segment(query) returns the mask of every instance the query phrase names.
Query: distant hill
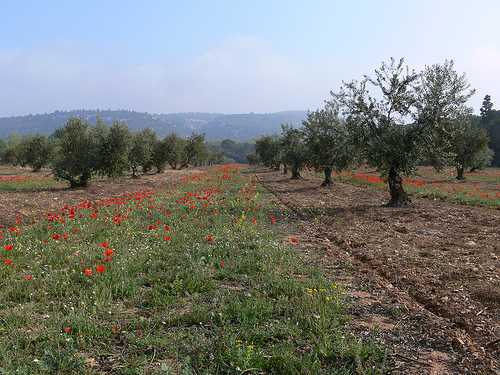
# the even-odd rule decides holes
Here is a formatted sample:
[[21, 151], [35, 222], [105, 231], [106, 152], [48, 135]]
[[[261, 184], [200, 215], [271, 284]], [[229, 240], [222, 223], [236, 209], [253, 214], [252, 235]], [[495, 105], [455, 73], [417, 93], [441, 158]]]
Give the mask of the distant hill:
[[206, 132], [206, 139], [218, 139], [224, 137], [245, 141], [266, 134], [271, 134], [275, 132], [281, 133], [281, 124], [288, 123], [298, 127], [306, 117], [307, 111], [288, 111], [265, 114], [233, 114], [229, 115], [199, 112], [167, 114], [153, 114], [123, 110], [83, 110], [57, 111], [53, 113], [0, 118], [0, 138], [5, 139], [10, 133], [17, 133], [21, 136], [28, 133], [38, 133], [50, 135], [58, 128], [65, 125], [70, 117], [81, 117], [91, 124], [95, 124], [96, 116], [100, 116], [104, 123], [111, 125], [116, 120], [125, 121], [134, 132], [148, 127], [156, 131], [158, 137], [162, 138], [172, 130], [183, 136], [189, 136], [192, 132], [201, 133]]

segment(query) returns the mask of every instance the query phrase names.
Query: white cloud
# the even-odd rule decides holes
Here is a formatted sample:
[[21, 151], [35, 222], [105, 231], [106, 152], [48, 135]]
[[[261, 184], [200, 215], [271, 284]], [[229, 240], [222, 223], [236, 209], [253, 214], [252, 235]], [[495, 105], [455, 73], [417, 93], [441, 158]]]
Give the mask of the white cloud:
[[119, 61], [116, 66], [109, 62], [103, 62], [92, 56], [92, 51], [70, 42], [63, 42], [38, 45], [28, 50], [17, 49], [0, 51], [0, 90], [5, 98], [0, 105], [0, 116], [5, 116], [49, 112], [59, 109], [92, 108], [117, 108], [153, 112], [204, 111], [229, 113], [256, 112], [270, 112], [288, 109], [303, 109], [320, 107], [332, 87], [326, 87], [324, 73], [319, 73], [317, 69], [312, 71], [274, 50], [273, 46], [259, 37], [235, 35], [224, 40], [217, 46], [182, 64], [163, 65], [155, 64], [130, 65]]

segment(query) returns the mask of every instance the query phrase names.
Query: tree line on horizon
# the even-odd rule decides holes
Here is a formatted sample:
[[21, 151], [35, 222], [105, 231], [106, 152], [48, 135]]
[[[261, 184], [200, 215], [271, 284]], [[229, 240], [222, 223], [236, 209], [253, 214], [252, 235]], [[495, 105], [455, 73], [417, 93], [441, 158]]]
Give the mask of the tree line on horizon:
[[95, 125], [91, 125], [80, 117], [70, 117], [67, 123], [48, 137], [44, 134], [27, 134], [22, 137], [15, 133], [8, 136], [6, 141], [0, 139], [0, 162], [6, 164], [29, 166], [36, 172], [47, 166], [51, 168], [55, 178], [69, 182], [71, 188], [85, 187], [94, 175], [106, 176], [114, 179], [132, 170], [132, 178], [139, 178], [139, 167], [144, 174], [155, 168], [157, 173], [163, 172], [168, 164], [172, 170], [185, 168], [189, 165], [214, 164], [224, 164], [234, 162], [243, 162], [245, 154], [253, 150], [253, 144], [248, 142], [242, 143], [228, 139], [218, 142], [205, 140], [205, 133], [192, 133], [190, 137], [184, 138], [176, 132], [172, 131], [162, 139], [157, 138], [155, 131], [147, 127], [140, 131], [131, 131], [126, 122], [117, 120], [109, 127], [98, 116]]
[[323, 185], [332, 184], [332, 171], [342, 171], [365, 163], [377, 168], [389, 185], [391, 198], [387, 206], [402, 206], [411, 205], [410, 199], [403, 188], [401, 175], [414, 174], [417, 165], [430, 165], [439, 170], [445, 167], [456, 167], [458, 179], [463, 179], [465, 169], [478, 170], [490, 165], [495, 155], [495, 161], [500, 164], [500, 112], [494, 110], [489, 94], [484, 99], [479, 118], [474, 118], [472, 108], [467, 106], [467, 101], [475, 92], [470, 86], [464, 74], [460, 75], [453, 69], [454, 61], [428, 66], [421, 72], [410, 71], [404, 64], [404, 59], [397, 61], [391, 58], [389, 63], [383, 63], [373, 77], [365, 75], [361, 81], [345, 82], [338, 92], [331, 92], [331, 99], [325, 102], [325, 107], [309, 113], [299, 129], [287, 124], [282, 125], [282, 134], [262, 135], [256, 142], [256, 160], [271, 168], [279, 170], [281, 165], [285, 164], [285, 174], [290, 167], [294, 178], [299, 178], [301, 169], [307, 166], [325, 174]]

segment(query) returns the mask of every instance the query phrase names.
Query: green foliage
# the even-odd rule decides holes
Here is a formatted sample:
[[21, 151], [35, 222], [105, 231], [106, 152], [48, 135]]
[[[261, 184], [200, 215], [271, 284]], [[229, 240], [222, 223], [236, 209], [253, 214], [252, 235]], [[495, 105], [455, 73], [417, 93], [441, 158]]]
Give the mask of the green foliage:
[[38, 133], [34, 135], [30, 134], [22, 137], [21, 144], [20, 143], [21, 151], [25, 154], [26, 162], [27, 164], [32, 166], [33, 172], [37, 172], [41, 170], [44, 166], [48, 164], [52, 157], [52, 153], [54, 146], [52, 142], [48, 140], [47, 136], [45, 134], [41, 135]]
[[500, 111], [493, 109], [493, 104], [490, 95], [486, 95], [484, 99], [483, 104], [480, 110], [479, 126], [487, 130], [489, 135], [490, 139], [488, 146], [493, 152], [493, 158], [492, 165], [499, 167], [500, 165]]
[[54, 158], [52, 162], [52, 168], [55, 178], [65, 180], [69, 182], [72, 188], [86, 186], [99, 165], [99, 152], [100, 146], [96, 132], [96, 128], [92, 127], [81, 119], [72, 117], [65, 126], [57, 129], [55, 134], [58, 139]]
[[132, 135], [127, 123], [116, 120], [109, 129], [101, 122], [99, 116], [94, 129], [101, 135], [102, 141], [100, 142], [99, 163], [98, 170], [101, 175], [105, 175], [111, 178], [117, 177], [122, 175], [129, 170], [129, 162], [128, 158], [130, 150], [132, 146]]
[[7, 138], [7, 147], [3, 148], [1, 154], [3, 162], [14, 165], [21, 165], [21, 167], [25, 167], [27, 163], [26, 154], [23, 150], [23, 146], [21, 144], [22, 139], [20, 135], [16, 133], [11, 133]]
[[469, 120], [465, 120], [458, 125], [451, 140], [451, 149], [455, 156], [454, 159], [454, 165], [457, 170], [457, 179], [464, 179], [464, 171], [469, 168], [474, 170], [486, 168], [491, 162], [493, 154], [492, 150], [488, 148], [488, 142], [489, 140], [487, 131], [483, 128], [472, 128], [471, 124]]
[[308, 154], [307, 164], [319, 171], [324, 171], [325, 177], [324, 186], [332, 184], [331, 175], [332, 171], [341, 171], [357, 164], [360, 162], [359, 154], [349, 134], [346, 122], [338, 116], [338, 109], [327, 106], [323, 109], [318, 109], [313, 112], [308, 112], [307, 119], [303, 121], [303, 126], [301, 130], [303, 132]]
[[128, 158], [129, 164], [132, 169], [132, 178], [139, 178], [140, 176], [138, 173], [138, 167], [150, 163], [151, 156], [153, 151], [153, 146], [150, 141], [149, 136], [149, 131], [140, 131], [132, 133], [132, 139], [131, 148], [129, 149]]
[[199, 134], [193, 133], [186, 141], [183, 148], [182, 152], [182, 156], [183, 162], [180, 168], [181, 169], [188, 166], [192, 162], [196, 163], [200, 163], [206, 158], [207, 154], [207, 148], [205, 142], [205, 133]]
[[281, 143], [281, 138], [276, 132], [272, 135], [263, 135], [258, 139], [256, 140], [255, 147], [255, 152], [258, 156], [259, 160], [267, 167], [279, 170], [282, 160], [281, 151], [282, 151], [280, 147]]
[[296, 179], [300, 178], [300, 170], [306, 161], [307, 155], [302, 133], [298, 129], [294, 129], [292, 125], [282, 124], [282, 131], [280, 148], [281, 150], [282, 160], [285, 165], [291, 165], [292, 169], [292, 179]]
[[143, 171], [146, 173], [150, 171], [153, 165], [153, 155], [158, 139], [154, 130], [151, 130], [148, 126], [142, 130], [143, 137], [142, 135], [142, 140], [145, 144], [144, 147], [148, 152], [150, 157], [143, 159], [145, 160], [141, 163]]
[[[329, 105], [340, 108], [346, 119], [349, 133], [356, 139], [356, 144], [370, 164], [378, 168], [389, 182], [391, 200], [387, 205], [405, 205], [411, 203], [402, 185], [401, 173], [408, 174], [413, 172], [418, 161], [424, 154], [437, 165], [448, 165], [455, 155], [450, 150], [451, 140], [457, 131], [457, 124], [471, 113], [465, 102], [474, 94], [474, 90], [467, 91], [469, 87], [465, 74], [460, 76], [453, 70], [453, 61], [445, 61], [443, 65], [436, 64], [428, 67], [420, 74], [410, 72], [408, 68], [403, 66], [403, 58], [397, 63], [391, 58], [390, 64], [384, 63], [380, 69], [376, 70], [374, 79], [367, 76], [360, 82], [354, 81], [344, 84], [339, 93], [331, 93], [333, 98]], [[373, 96], [369, 88], [377, 90], [379, 96]], [[413, 124], [407, 125], [408, 120], [413, 120]]]
[[173, 170], [177, 169], [177, 166], [182, 163], [183, 159], [183, 151], [186, 144], [186, 140], [181, 137], [177, 132], [171, 131], [164, 139], [161, 147], [164, 148], [164, 151], [167, 163], [170, 165]]

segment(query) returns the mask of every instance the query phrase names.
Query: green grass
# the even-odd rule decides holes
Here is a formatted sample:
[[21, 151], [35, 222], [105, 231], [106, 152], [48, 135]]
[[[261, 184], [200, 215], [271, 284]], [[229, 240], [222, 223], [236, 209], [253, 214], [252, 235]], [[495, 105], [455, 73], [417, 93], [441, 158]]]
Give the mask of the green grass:
[[310, 265], [292, 242], [285, 245], [275, 232], [266, 207], [261, 207], [266, 191], [243, 177], [236, 166], [228, 166], [186, 179], [164, 190], [144, 191], [99, 202], [84, 202], [48, 215], [45, 225], [2, 232], [0, 245], [3, 261], [0, 265], [0, 372], [34, 374], [57, 373], [92, 373], [233, 374], [323, 374], [383, 373], [388, 351], [371, 339], [361, 339], [352, 333], [346, 313], [349, 302], [340, 286], [325, 277], [320, 270]]

